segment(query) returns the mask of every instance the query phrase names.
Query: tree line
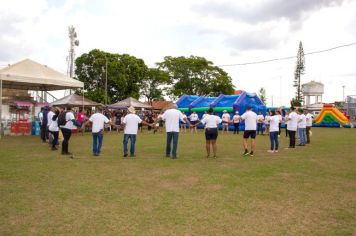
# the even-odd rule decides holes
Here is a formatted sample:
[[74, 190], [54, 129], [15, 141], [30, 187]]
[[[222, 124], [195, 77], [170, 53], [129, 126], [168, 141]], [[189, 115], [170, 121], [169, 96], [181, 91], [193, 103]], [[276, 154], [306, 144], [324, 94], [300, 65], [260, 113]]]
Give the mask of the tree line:
[[[228, 95], [234, 93], [234, 86], [231, 78], [225, 71], [203, 57], [194, 56], [186, 57], [178, 57], [166, 56], [162, 62], [158, 62], [154, 68], [149, 68], [142, 59], [126, 54], [118, 54], [105, 52], [97, 49], [94, 49], [89, 52], [83, 54], [75, 60], [76, 69], [75, 74], [76, 78], [84, 83], [85, 96], [96, 102], [105, 103], [105, 85], [107, 82], [107, 104], [114, 103], [129, 97], [133, 97], [137, 99], [142, 96], [149, 102], [156, 100], [161, 100], [166, 96], [175, 99], [185, 94], [192, 94], [202, 96], [217, 96], [222, 93]], [[76, 92], [81, 93], [81, 91]]]

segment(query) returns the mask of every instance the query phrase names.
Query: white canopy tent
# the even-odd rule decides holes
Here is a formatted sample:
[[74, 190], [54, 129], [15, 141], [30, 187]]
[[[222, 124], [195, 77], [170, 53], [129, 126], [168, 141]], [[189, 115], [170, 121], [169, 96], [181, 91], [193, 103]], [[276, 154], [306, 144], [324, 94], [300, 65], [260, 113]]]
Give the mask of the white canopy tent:
[[17, 63], [4, 68], [0, 70], [0, 136], [1, 138], [2, 126], [2, 88], [6, 88], [24, 90], [46, 91], [67, 89], [82, 88], [84, 86], [83, 82], [73, 79], [45, 65], [40, 64], [30, 59], [26, 59]]

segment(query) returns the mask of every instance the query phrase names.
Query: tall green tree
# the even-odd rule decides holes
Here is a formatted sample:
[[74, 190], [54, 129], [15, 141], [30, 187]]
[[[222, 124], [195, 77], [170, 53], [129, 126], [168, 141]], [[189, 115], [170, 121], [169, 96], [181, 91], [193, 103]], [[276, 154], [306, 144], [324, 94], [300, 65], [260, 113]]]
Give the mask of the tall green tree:
[[300, 41], [297, 55], [297, 59], [295, 71], [294, 76], [294, 85], [292, 86], [296, 87], [296, 95], [294, 100], [291, 100], [298, 103], [299, 104], [301, 104], [303, 100], [303, 98], [301, 88], [301, 75], [303, 75], [305, 70], [305, 60], [303, 46], [301, 41]]
[[113, 54], [95, 49], [87, 53], [85, 53], [76, 59], [76, 68], [75, 73], [78, 80], [84, 82], [84, 88], [86, 91], [85, 96], [97, 102], [105, 103], [105, 89], [106, 77], [107, 79], [107, 89], [108, 99], [107, 103], [113, 103], [126, 98], [129, 97], [139, 98], [140, 92], [141, 80], [146, 76], [148, 69], [143, 60], [127, 54]]
[[168, 73], [159, 69], [160, 68], [149, 68], [146, 75], [142, 81], [141, 82], [141, 94], [144, 95], [148, 102], [150, 103], [155, 100], [160, 100], [164, 99], [164, 86], [168, 84], [169, 82], [169, 78]]
[[259, 95], [258, 93], [259, 97], [264, 104], [266, 104], [267, 100], [266, 93], [266, 91], [264, 87], [261, 87], [259, 90]]
[[225, 94], [233, 94], [234, 88], [231, 78], [224, 70], [216, 66], [211, 62], [202, 57], [193, 56], [187, 57], [176, 57], [166, 56], [163, 62], [157, 63], [160, 68], [168, 73], [171, 87], [168, 89], [167, 94], [175, 98], [185, 94], [217, 96], [222, 93]]

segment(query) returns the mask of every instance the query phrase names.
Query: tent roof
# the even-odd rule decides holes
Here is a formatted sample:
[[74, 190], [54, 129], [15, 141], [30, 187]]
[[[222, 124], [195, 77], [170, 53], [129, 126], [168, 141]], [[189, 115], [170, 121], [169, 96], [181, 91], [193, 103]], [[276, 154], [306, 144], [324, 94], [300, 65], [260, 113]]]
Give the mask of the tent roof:
[[0, 70], [0, 76], [3, 83], [3, 87], [6, 88], [43, 91], [56, 90], [75, 88], [79, 88], [83, 87], [83, 82], [70, 78], [63, 74], [45, 65], [42, 65], [36, 62], [29, 59], [26, 59], [17, 63], [4, 68]]
[[58, 100], [54, 102], [50, 103], [50, 106], [59, 106], [63, 105], [76, 106], [80, 107], [81, 106], [91, 106], [89, 107], [98, 106], [102, 106], [102, 104], [92, 101], [84, 97], [84, 103], [83, 100], [83, 96], [81, 96], [76, 94], [72, 94]]
[[127, 108], [131, 106], [133, 106], [135, 108], [143, 108], [150, 109], [153, 107], [149, 105], [139, 101], [137, 99], [130, 97], [128, 98], [113, 104], [109, 105], [108, 104], [108, 108], [114, 109], [118, 109]]

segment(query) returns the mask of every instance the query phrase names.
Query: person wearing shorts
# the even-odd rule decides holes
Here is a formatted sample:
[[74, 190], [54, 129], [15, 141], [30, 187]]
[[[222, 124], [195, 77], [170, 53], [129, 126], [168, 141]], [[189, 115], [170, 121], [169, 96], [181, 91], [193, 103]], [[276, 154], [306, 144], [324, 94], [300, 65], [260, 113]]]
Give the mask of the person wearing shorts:
[[[243, 155], [245, 156], [249, 156], [248, 155], [252, 156], [254, 155], [255, 147], [256, 129], [257, 127], [257, 119], [258, 121], [257, 115], [256, 113], [252, 111], [252, 107], [248, 106], [247, 109], [247, 110], [241, 117], [242, 121], [243, 119], [245, 123], [245, 129], [243, 137], [243, 144], [245, 151]], [[248, 139], [251, 138], [251, 150], [249, 153], [248, 148]]]
[[196, 134], [197, 132], [197, 125], [199, 122], [199, 118], [198, 114], [194, 111], [189, 117], [191, 126], [190, 127], [191, 132], [195, 131]]
[[209, 158], [210, 156], [210, 148], [212, 145], [213, 153], [213, 157], [216, 158], [216, 154], [217, 150], [216, 142], [218, 135], [218, 126], [222, 121], [222, 120], [219, 116], [213, 115], [213, 109], [209, 107], [207, 114], [199, 123], [195, 124], [195, 126], [201, 123], [205, 126], [205, 130], [206, 146], [207, 156], [205, 157]]

